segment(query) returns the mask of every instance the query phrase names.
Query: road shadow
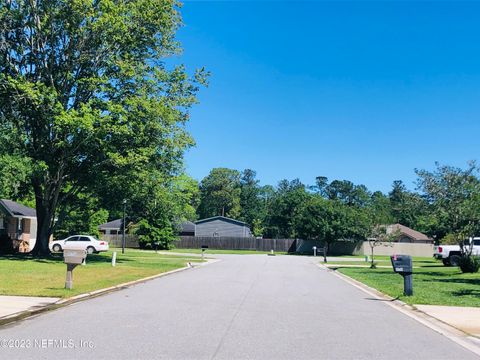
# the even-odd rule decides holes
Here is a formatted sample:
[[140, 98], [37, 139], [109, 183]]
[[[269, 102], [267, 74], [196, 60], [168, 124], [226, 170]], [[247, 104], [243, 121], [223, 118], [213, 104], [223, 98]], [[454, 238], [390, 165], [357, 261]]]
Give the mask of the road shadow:
[[461, 290], [452, 292], [452, 295], [457, 296], [473, 296], [480, 297], [480, 289], [465, 289]]
[[439, 279], [436, 281], [448, 283], [452, 283], [467, 284], [476, 285], [480, 286], [480, 278], [476, 279]]
[[399, 299], [399, 297], [397, 297], [392, 299], [388, 299], [372, 298], [364, 298], [365, 300], [374, 301], [391, 302], [392, 302]]
[[[444, 268], [445, 266], [441, 264], [425, 264], [425, 263], [420, 266], [422, 268]], [[414, 262], [414, 266], [416, 265]]]
[[[444, 277], [451, 277], [452, 275], [453, 274], [449, 273], [434, 271], [424, 271], [426, 272], [421, 271], [423, 272], [413, 273], [416, 275], [420, 276], [424, 275], [427, 276]], [[432, 279], [428, 280], [431, 281], [431, 280]]]

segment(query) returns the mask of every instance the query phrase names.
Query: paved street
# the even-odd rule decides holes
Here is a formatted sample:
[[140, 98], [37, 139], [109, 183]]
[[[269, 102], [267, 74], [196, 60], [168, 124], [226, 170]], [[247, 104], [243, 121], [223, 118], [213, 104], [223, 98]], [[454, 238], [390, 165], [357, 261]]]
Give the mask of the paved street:
[[232, 255], [219, 257], [224, 260], [208, 266], [182, 272], [53, 311], [0, 329], [0, 340], [17, 340], [16, 346], [24, 345], [30, 349], [0, 349], [0, 359], [71, 359], [75, 358], [112, 359], [460, 359], [479, 359], [477, 356], [446, 338], [378, 300], [373, 299], [363, 292], [315, 265], [312, 258], [292, 256]]

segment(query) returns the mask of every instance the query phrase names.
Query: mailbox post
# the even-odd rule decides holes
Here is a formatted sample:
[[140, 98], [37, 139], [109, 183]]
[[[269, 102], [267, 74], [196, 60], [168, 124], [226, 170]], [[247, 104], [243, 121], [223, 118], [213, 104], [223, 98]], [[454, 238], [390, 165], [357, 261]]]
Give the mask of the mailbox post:
[[315, 246], [313, 246], [313, 256], [316, 257], [317, 255], [317, 247]]
[[87, 253], [85, 250], [73, 250], [64, 249], [64, 262], [67, 266], [67, 270], [65, 286], [66, 289], [73, 289], [73, 271], [76, 266], [82, 264], [85, 259], [86, 259]]
[[412, 275], [413, 269], [411, 256], [405, 255], [391, 255], [391, 261], [394, 272], [399, 274], [403, 277], [404, 281], [404, 295], [409, 296], [413, 295], [413, 288]]
[[201, 246], [202, 256], [202, 260], [204, 260], [204, 254], [206, 250], [207, 248], [208, 250], [208, 246], [207, 245], [203, 245]]

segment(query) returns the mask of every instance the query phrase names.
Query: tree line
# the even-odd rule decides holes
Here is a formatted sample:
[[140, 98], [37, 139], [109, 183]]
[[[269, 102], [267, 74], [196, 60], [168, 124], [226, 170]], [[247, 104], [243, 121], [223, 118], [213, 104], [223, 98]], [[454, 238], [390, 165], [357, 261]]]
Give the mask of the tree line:
[[429, 235], [437, 241], [453, 243], [480, 233], [480, 189], [479, 168], [473, 161], [465, 169], [437, 164], [434, 171], [415, 170], [417, 177], [415, 191], [409, 190], [401, 180], [394, 181], [391, 190], [386, 194], [379, 191], [370, 191], [365, 185], [355, 184], [348, 180], [330, 180], [326, 177], [318, 176], [313, 185], [307, 185], [298, 180], [282, 180], [275, 186], [267, 185], [261, 186], [254, 170], [248, 169], [241, 171], [224, 168], [213, 169], [200, 183], [200, 201], [197, 210], [198, 217], [203, 218], [219, 215], [223, 215], [244, 221], [250, 225], [255, 236], [262, 236], [270, 238], [298, 238], [319, 239], [331, 242], [337, 239], [366, 238], [372, 234], [372, 229], [379, 225], [399, 223]]
[[[372, 235], [376, 226], [397, 223], [413, 228], [430, 236], [438, 242], [456, 243], [468, 237], [480, 234], [480, 188], [479, 167], [473, 162], [465, 169], [437, 164], [435, 171], [417, 170], [417, 191], [408, 190], [402, 180], [394, 181], [390, 192], [371, 191], [364, 185], [354, 183], [348, 180], [331, 180], [323, 176], [317, 176], [313, 185], [307, 185], [298, 180], [281, 180], [276, 186], [261, 185], [254, 170], [248, 169], [241, 171], [225, 168], [214, 168], [200, 183], [183, 172], [165, 177], [158, 171], [146, 170], [102, 178], [101, 182], [93, 181], [88, 189], [72, 193], [59, 209], [54, 229], [55, 238], [60, 238], [75, 233], [98, 234], [98, 224], [123, 216], [123, 199], [126, 199], [128, 231], [137, 233], [145, 244], [157, 243], [162, 247], [168, 248], [177, 237], [180, 224], [187, 219], [191, 221], [221, 215], [246, 222], [254, 235], [269, 238], [297, 238], [321, 240], [328, 244], [340, 239], [365, 239]], [[13, 199], [34, 207], [34, 190], [28, 179], [34, 168], [9, 155], [0, 155], [0, 197]]]

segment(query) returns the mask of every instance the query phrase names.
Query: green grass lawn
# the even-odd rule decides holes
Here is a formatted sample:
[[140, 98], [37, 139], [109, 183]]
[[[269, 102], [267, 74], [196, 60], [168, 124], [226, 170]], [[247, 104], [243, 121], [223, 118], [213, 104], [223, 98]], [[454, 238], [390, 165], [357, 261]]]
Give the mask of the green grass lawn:
[[[212, 254], [236, 254], [240, 255], [245, 254], [243, 255], [256, 254], [266, 254], [270, 253], [270, 252], [250, 250], [222, 250], [208, 249], [205, 251], [205, 255]], [[175, 248], [169, 251], [176, 253], [184, 253], [201, 254], [201, 249], [185, 249]], [[286, 254], [286, 252], [275, 252], [276, 255], [282, 255]]]
[[[371, 265], [371, 262], [359, 261], [332, 261], [328, 260], [328, 262], [324, 264], [328, 266], [347, 265], [353, 265], [362, 267]], [[390, 265], [390, 262], [384, 261], [379, 261], [375, 260], [376, 265], [379, 266], [386, 266]]]
[[[398, 274], [393, 273], [393, 269], [379, 268], [375, 269], [365, 268], [342, 268], [340, 262], [337, 262], [338, 267], [338, 271], [363, 283], [393, 297], [398, 297], [403, 301], [410, 304], [449, 305], [454, 306], [467, 306], [480, 307], [480, 273], [472, 274], [462, 274], [460, 270], [456, 267], [445, 267], [442, 263], [430, 258], [414, 258], [413, 264], [414, 268], [413, 281], [413, 287], [414, 295], [409, 297], [403, 295], [403, 278]], [[381, 256], [378, 260], [383, 260]], [[383, 265], [383, 261], [378, 263]]]
[[[64, 289], [66, 266], [63, 262], [63, 254], [57, 254], [48, 259], [35, 259], [19, 255], [13, 256], [0, 256], [0, 295], [15, 295], [38, 296], [67, 297], [135, 280], [184, 267], [187, 262], [197, 262], [202, 260], [195, 258], [190, 258], [186, 256], [178, 256], [158, 254], [153, 251], [126, 249], [126, 253], [122, 255], [120, 249], [113, 249], [108, 252], [99, 254], [88, 255], [86, 266], [78, 265], [73, 272], [74, 278], [74, 289], [70, 290]], [[117, 263], [115, 267], [111, 266], [112, 251], [117, 251]]]

